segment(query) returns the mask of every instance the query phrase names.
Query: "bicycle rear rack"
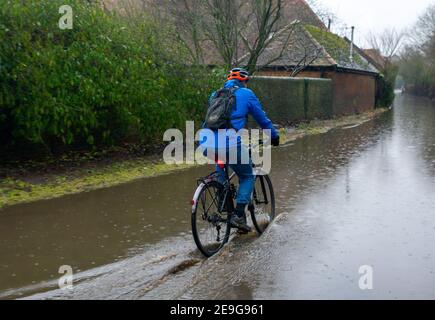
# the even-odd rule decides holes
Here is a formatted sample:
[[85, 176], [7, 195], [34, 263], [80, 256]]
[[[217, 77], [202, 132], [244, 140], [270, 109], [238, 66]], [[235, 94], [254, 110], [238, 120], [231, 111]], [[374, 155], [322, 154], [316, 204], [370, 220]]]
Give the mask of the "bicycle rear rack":
[[218, 181], [218, 177], [217, 177], [219, 173], [218, 172], [214, 172], [205, 177], [198, 178], [197, 180], [197, 184], [198, 186], [203, 183], [207, 183], [211, 181]]

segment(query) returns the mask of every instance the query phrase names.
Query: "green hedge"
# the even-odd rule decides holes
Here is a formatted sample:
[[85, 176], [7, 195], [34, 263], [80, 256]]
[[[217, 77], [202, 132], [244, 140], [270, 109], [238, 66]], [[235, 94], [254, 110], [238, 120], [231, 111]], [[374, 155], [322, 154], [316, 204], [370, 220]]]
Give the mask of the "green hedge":
[[319, 119], [329, 119], [334, 116], [333, 111], [333, 94], [332, 81], [328, 79], [318, 79], [310, 78], [305, 80], [306, 87], [305, 91], [306, 103], [306, 120]]
[[305, 88], [305, 81], [297, 78], [271, 77], [255, 77], [250, 81], [249, 86], [259, 98], [265, 110], [272, 121], [276, 123], [286, 123], [303, 119], [305, 118], [305, 100], [304, 96]]
[[377, 84], [377, 88], [376, 107], [379, 108], [379, 107], [383, 108], [392, 106], [395, 99], [395, 83], [397, 78], [398, 72], [398, 67], [394, 65], [389, 65], [386, 69], [382, 71], [382, 75], [378, 79]]
[[[183, 46], [172, 39], [170, 27], [156, 25], [144, 16], [125, 18], [103, 11], [100, 6], [89, 1], [77, 0], [49, 0], [27, 1], [0, 1], [0, 142], [2, 148], [15, 149], [24, 144], [41, 145], [51, 148], [58, 145], [66, 146], [76, 144], [88, 146], [96, 144], [112, 145], [127, 139], [149, 143], [161, 141], [163, 132], [169, 128], [182, 128], [186, 120], [200, 120], [210, 90], [215, 87], [218, 74], [187, 66]], [[59, 7], [66, 4], [73, 8], [74, 22], [72, 30], [61, 30], [57, 24], [60, 18]]]
[[318, 118], [328, 118], [332, 117], [332, 81], [328, 79], [296, 78], [283, 77], [254, 77], [250, 82], [249, 86], [257, 95], [262, 103], [269, 117], [274, 123], [285, 124]]

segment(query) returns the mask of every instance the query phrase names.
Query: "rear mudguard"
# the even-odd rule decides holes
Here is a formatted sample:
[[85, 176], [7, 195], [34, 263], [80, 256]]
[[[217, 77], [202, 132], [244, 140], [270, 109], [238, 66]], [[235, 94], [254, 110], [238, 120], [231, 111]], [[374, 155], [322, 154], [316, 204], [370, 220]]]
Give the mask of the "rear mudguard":
[[196, 190], [192, 200], [192, 215], [196, 209], [197, 204], [199, 201], [199, 197], [202, 190], [206, 185], [208, 182], [213, 181], [210, 179], [208, 180], [204, 180], [204, 182], [200, 183], [200, 184]]

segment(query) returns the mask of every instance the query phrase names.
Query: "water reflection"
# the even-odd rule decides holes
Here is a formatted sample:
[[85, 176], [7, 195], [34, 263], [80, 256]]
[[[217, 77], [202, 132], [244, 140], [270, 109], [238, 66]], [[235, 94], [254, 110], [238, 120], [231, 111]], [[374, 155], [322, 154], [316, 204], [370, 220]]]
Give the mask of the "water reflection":
[[[387, 262], [396, 259], [401, 261], [395, 271], [401, 276], [400, 263], [422, 275], [427, 275], [422, 269], [435, 265], [435, 252], [431, 251], [435, 225], [432, 213], [435, 206], [435, 107], [429, 101], [405, 96], [399, 98], [396, 109], [375, 120], [353, 128], [335, 130], [324, 135], [312, 136], [296, 141], [292, 146], [274, 150], [272, 175], [279, 213], [287, 212], [268, 234], [252, 243], [233, 247], [235, 254], [207, 262], [193, 277], [203, 279], [186, 293], [186, 297], [206, 297], [219, 295], [224, 298], [252, 298], [331, 297], [336, 292], [354, 292], [355, 282], [354, 269], [368, 260], [376, 263], [380, 270], [388, 269], [388, 264], [378, 261], [388, 255]], [[59, 265], [70, 264], [76, 272], [106, 265], [118, 260], [125, 268], [143, 276], [128, 284], [116, 279], [116, 274], [105, 280], [98, 280], [102, 287], [128, 291], [124, 286], [133, 285], [138, 288], [146, 286], [148, 271], [137, 267], [137, 262], [145, 258], [141, 255], [163, 243], [168, 252], [188, 252], [193, 246], [190, 236], [190, 199], [196, 186], [196, 178], [205, 175], [211, 168], [197, 168], [162, 177], [147, 179], [126, 185], [62, 198], [9, 208], [0, 213], [0, 291], [58, 278]], [[430, 291], [422, 282], [435, 286], [431, 278], [420, 277], [414, 282]], [[409, 266], [408, 254], [419, 256], [414, 266]], [[91, 297], [104, 297], [104, 290], [96, 294], [94, 289], [86, 293]], [[161, 291], [161, 297], [171, 297], [169, 292]], [[228, 285], [228, 274], [234, 280], [233, 285]], [[177, 237], [172, 240], [162, 241], [169, 237]], [[406, 250], [404, 257], [397, 253]]]

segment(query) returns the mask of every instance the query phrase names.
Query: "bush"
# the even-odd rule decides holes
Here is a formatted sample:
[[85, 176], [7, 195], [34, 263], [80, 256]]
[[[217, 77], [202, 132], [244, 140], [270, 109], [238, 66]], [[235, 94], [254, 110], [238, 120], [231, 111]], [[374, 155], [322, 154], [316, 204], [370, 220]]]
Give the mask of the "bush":
[[395, 86], [398, 73], [398, 67], [390, 64], [391, 65], [387, 66], [380, 77], [377, 82], [377, 90], [376, 107], [391, 107], [395, 99]]
[[[89, 1], [69, 0], [11, 1], [0, 1], [0, 142], [3, 148], [16, 149], [25, 145], [42, 145], [48, 147], [79, 145], [90, 146], [97, 144], [110, 145], [129, 140], [151, 143], [161, 141], [162, 133], [169, 128], [182, 128], [186, 120], [197, 120], [201, 118], [208, 94], [216, 84], [218, 73], [211, 73], [185, 64], [185, 54], [182, 45], [170, 40], [171, 28], [158, 26], [141, 16], [126, 18], [104, 11], [97, 5]], [[74, 24], [72, 30], [61, 30], [58, 26], [60, 5], [68, 4], [74, 9]]]
[[406, 91], [412, 94], [434, 98], [435, 98], [435, 58], [426, 56], [426, 54], [412, 47], [408, 46], [403, 51], [401, 59], [400, 70], [401, 75], [403, 78], [406, 85]]
[[400, 63], [400, 72], [406, 87], [406, 91], [412, 94], [424, 96], [434, 99], [435, 97], [435, 9], [435, 4], [431, 4], [418, 19], [417, 23], [411, 28], [409, 36], [411, 42], [402, 49]]

